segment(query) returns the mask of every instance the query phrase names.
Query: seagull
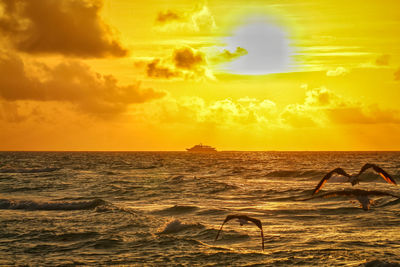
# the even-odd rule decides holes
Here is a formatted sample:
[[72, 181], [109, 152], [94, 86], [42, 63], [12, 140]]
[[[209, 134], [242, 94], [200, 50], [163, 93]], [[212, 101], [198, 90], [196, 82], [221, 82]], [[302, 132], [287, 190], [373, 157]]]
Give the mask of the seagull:
[[264, 250], [264, 237], [263, 233], [262, 224], [260, 220], [244, 215], [232, 214], [234, 215], [227, 215], [219, 230], [215, 239], [215, 241], [217, 240], [220, 233], [224, 224], [229, 221], [233, 219], [237, 219], [241, 226], [244, 224], [247, 224], [248, 222], [252, 222], [261, 230], [262, 248], [263, 252]]
[[378, 166], [374, 164], [366, 163], [357, 174], [350, 175], [341, 168], [337, 168], [326, 174], [319, 183], [314, 190], [312, 194], [313, 195], [315, 195], [322, 187], [334, 173], [342, 175], [348, 177], [348, 180], [352, 185], [353, 186], [359, 183], [360, 180], [359, 177], [363, 172], [370, 168], [374, 168], [372, 169], [377, 172], [382, 178], [390, 184], [394, 184], [394, 185], [398, 184], [396, 182], [388, 173]]
[[339, 196], [343, 196], [354, 197], [360, 202], [361, 206], [365, 211], [369, 210], [370, 206], [375, 202], [371, 199], [369, 199], [369, 196], [391, 196], [400, 199], [400, 196], [395, 195], [390, 193], [379, 191], [371, 191], [356, 189], [351, 190], [335, 191], [334, 191], [308, 198], [302, 200], [308, 200], [316, 198], [325, 198]]

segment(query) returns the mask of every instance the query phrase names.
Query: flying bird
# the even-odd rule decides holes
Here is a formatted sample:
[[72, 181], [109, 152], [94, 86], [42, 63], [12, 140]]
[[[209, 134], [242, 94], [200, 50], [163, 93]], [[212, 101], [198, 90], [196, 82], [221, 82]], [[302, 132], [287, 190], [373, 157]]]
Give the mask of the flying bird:
[[217, 240], [220, 233], [222, 229], [224, 224], [233, 219], [237, 219], [241, 226], [250, 222], [254, 223], [261, 231], [262, 247], [263, 252], [264, 250], [264, 237], [263, 233], [262, 224], [260, 220], [244, 215], [232, 214], [234, 215], [227, 215], [227, 216], [221, 226], [216, 236], [215, 241]]
[[371, 199], [368, 198], [371, 196], [391, 196], [400, 199], [400, 196], [395, 195], [390, 193], [379, 191], [370, 191], [358, 189], [353, 189], [355, 190], [350, 190], [336, 191], [330, 192], [323, 194], [311, 197], [303, 200], [308, 200], [316, 198], [325, 198], [339, 196], [355, 197], [360, 203], [362, 208], [366, 211], [369, 210], [370, 206], [375, 202]]
[[359, 177], [363, 172], [370, 168], [374, 168], [372, 169], [379, 174], [382, 178], [390, 184], [394, 184], [394, 185], [398, 184], [396, 182], [388, 173], [378, 166], [374, 164], [366, 163], [357, 174], [350, 175], [341, 168], [337, 168], [326, 174], [319, 183], [314, 190], [312, 194], [313, 195], [317, 193], [334, 173], [345, 176], [349, 179], [348, 180], [352, 185], [353, 186], [359, 183], [360, 180]]

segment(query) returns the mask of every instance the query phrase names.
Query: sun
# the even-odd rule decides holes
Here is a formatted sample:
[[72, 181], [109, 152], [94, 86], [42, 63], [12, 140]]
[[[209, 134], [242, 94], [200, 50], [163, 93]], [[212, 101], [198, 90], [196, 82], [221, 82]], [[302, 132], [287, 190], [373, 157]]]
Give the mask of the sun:
[[291, 66], [292, 49], [290, 45], [290, 40], [283, 28], [263, 17], [248, 18], [243, 24], [236, 27], [230, 36], [225, 38], [225, 42], [228, 50], [232, 51], [239, 47], [246, 49], [247, 54], [242, 56], [235, 60], [224, 65], [223, 70], [234, 74], [253, 75], [263, 75], [272, 73], [287, 72]]

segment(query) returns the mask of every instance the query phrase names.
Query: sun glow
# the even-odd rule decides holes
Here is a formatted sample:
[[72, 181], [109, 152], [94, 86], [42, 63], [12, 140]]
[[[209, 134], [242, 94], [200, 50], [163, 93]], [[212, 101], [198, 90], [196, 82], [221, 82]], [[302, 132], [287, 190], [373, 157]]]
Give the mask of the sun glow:
[[237, 27], [233, 32], [232, 36], [225, 38], [225, 41], [229, 50], [234, 50], [235, 48], [240, 47], [246, 50], [247, 54], [242, 56], [235, 60], [224, 65], [223, 67], [226, 71], [237, 74], [254, 75], [262, 75], [272, 73], [286, 72], [289, 70], [291, 63], [292, 50], [287, 34], [283, 29], [264, 18], [253, 18], [245, 23]]

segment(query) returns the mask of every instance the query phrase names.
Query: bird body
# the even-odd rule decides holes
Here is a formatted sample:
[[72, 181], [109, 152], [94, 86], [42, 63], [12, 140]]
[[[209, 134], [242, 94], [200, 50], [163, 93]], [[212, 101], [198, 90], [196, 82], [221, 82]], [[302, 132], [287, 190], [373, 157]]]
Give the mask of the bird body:
[[374, 168], [372, 169], [377, 172], [384, 180], [390, 184], [394, 184], [394, 185], [398, 184], [396, 182], [388, 173], [378, 166], [374, 164], [372, 164], [368, 163], [363, 166], [359, 172], [359, 173], [351, 175], [349, 174], [341, 168], [337, 168], [331, 171], [325, 175], [316, 187], [311, 195], [315, 195], [332, 176], [334, 173], [347, 177], [349, 182], [354, 186], [354, 185], [359, 184], [360, 181], [359, 176], [365, 171], [370, 168]]
[[237, 219], [241, 227], [242, 226], [245, 224], [248, 224], [248, 221], [244, 219], [240, 218], [238, 219]]
[[254, 223], [260, 230], [261, 231], [262, 247], [263, 252], [264, 250], [264, 238], [262, 224], [260, 220], [255, 218], [250, 217], [246, 215], [236, 214], [232, 214], [234, 215], [227, 215], [227, 216], [221, 226], [216, 236], [215, 241], [217, 240], [220, 233], [222, 229], [224, 224], [233, 219], [237, 219], [240, 225], [246, 224], [250, 222]]

